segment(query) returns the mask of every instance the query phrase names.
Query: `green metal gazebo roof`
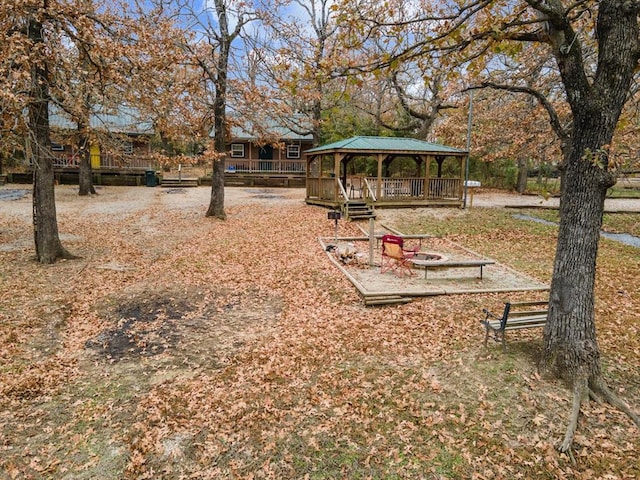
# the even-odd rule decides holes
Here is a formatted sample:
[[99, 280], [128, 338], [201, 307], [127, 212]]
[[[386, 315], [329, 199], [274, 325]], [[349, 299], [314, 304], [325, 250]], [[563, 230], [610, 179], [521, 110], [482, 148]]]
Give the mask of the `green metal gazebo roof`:
[[412, 138], [396, 137], [357, 136], [307, 150], [304, 152], [315, 154], [319, 153], [340, 152], [366, 153], [415, 154], [431, 154], [466, 155], [467, 151], [451, 147]]

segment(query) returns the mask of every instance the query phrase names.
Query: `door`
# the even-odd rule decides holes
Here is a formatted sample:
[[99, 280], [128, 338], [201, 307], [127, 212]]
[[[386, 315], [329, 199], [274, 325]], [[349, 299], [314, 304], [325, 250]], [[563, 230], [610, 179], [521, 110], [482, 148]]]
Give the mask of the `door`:
[[269, 145], [264, 146], [259, 148], [259, 171], [271, 171], [273, 168], [273, 147]]
[[94, 169], [99, 169], [101, 165], [100, 159], [101, 155], [100, 145], [98, 144], [92, 144], [90, 147], [90, 156], [91, 168]]

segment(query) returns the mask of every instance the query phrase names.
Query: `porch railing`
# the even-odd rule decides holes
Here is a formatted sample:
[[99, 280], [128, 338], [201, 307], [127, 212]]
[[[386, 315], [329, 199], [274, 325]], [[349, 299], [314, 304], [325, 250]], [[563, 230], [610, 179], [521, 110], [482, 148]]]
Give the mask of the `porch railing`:
[[[140, 170], [157, 169], [156, 162], [147, 157], [131, 156], [122, 156], [100, 155], [100, 165], [97, 169], [117, 169]], [[53, 157], [53, 165], [54, 169], [77, 169], [80, 165], [80, 158], [76, 155], [66, 155], [64, 156], [57, 156]], [[97, 168], [93, 166], [94, 171]]]
[[100, 160], [100, 168], [111, 169], [120, 169], [143, 170], [152, 170], [157, 169], [157, 165], [155, 161], [147, 157], [137, 156], [121, 156], [101, 155]]
[[225, 171], [229, 173], [253, 173], [276, 174], [304, 175], [306, 171], [306, 164], [304, 160], [251, 160], [227, 158], [225, 161]]
[[66, 156], [53, 156], [53, 169], [70, 168], [79, 168], [80, 160], [78, 156], [72, 155]]

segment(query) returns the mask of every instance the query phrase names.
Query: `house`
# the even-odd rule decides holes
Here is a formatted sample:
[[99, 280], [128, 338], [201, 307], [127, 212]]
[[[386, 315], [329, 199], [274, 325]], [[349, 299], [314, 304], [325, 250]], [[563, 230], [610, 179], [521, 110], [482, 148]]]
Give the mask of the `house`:
[[[115, 110], [102, 109], [93, 113], [90, 118], [90, 126], [93, 140], [89, 147], [91, 155], [91, 165], [93, 170], [121, 172], [123, 171], [155, 169], [155, 163], [150, 156], [150, 140], [154, 133], [153, 125], [150, 121], [141, 119], [136, 110], [129, 107], [120, 107]], [[52, 107], [49, 118], [52, 134], [51, 151], [54, 157], [54, 171], [78, 169], [79, 161], [81, 140], [78, 135], [76, 122], [70, 120], [68, 116]]]
[[243, 126], [232, 126], [231, 131], [229, 149], [225, 162], [225, 185], [239, 185], [304, 186], [306, 166], [303, 152], [313, 146], [312, 134], [299, 134], [291, 128], [278, 123], [273, 119], [268, 119], [258, 127], [250, 123]]

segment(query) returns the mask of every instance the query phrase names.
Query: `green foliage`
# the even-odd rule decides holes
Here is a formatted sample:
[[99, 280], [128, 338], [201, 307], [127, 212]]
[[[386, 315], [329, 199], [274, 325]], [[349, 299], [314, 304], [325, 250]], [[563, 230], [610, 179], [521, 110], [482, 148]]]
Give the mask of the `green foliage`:
[[527, 184], [527, 192], [532, 193], [536, 193], [546, 197], [559, 194], [560, 190], [560, 178], [550, 178], [546, 176], [539, 176], [535, 178], [529, 178]]
[[324, 111], [322, 124], [321, 143], [330, 143], [354, 136], [359, 135], [369, 135], [374, 136], [383, 135], [380, 128], [375, 122], [373, 118], [360, 112], [350, 109], [345, 109], [336, 107], [330, 110]]
[[609, 155], [608, 149], [607, 147], [603, 147], [593, 151], [589, 148], [585, 149], [582, 159], [587, 162], [600, 169], [605, 170], [609, 169], [611, 166], [608, 159]]
[[511, 159], [506, 159], [489, 162], [484, 162], [473, 158], [470, 162], [470, 178], [480, 180], [483, 186], [510, 190], [513, 189], [517, 181], [518, 169], [517, 163]]
[[[441, 174], [443, 178], [458, 177], [459, 173], [459, 163], [457, 159], [448, 159], [443, 162], [441, 169]], [[438, 166], [436, 161], [430, 161], [430, 177], [434, 178], [437, 176]]]

